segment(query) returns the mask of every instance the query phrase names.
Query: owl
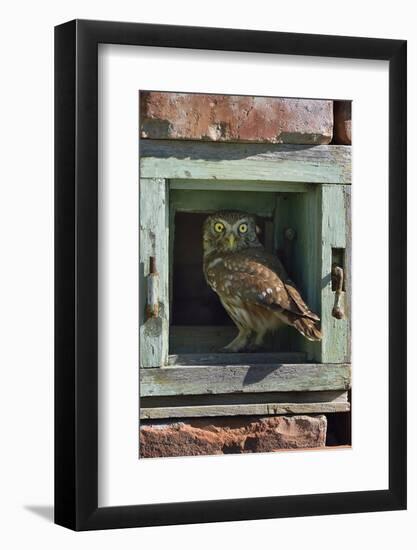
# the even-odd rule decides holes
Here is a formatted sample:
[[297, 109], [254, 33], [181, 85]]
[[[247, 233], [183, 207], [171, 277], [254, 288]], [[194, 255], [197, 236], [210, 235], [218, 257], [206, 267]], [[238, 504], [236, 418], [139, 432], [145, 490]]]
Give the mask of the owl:
[[284, 324], [292, 326], [306, 338], [311, 341], [321, 340], [322, 336], [319, 326], [319, 317], [309, 309], [294, 284], [288, 277], [282, 264], [278, 258], [266, 251], [258, 238], [259, 229], [256, 225], [254, 216], [247, 213], [236, 211], [221, 211], [207, 217], [203, 226], [203, 266], [205, 278], [209, 286], [217, 293], [223, 306], [239, 330], [237, 337], [222, 350], [232, 352], [253, 351], [262, 347], [264, 336], [269, 331], [274, 331]]

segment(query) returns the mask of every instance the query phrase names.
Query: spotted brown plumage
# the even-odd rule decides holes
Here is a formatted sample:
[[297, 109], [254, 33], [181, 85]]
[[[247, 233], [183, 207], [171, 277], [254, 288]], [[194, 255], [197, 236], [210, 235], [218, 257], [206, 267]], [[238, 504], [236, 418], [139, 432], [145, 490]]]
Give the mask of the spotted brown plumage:
[[320, 340], [322, 336], [319, 327], [319, 318], [306, 304], [294, 284], [289, 278], [280, 260], [266, 251], [257, 236], [258, 231], [254, 217], [246, 213], [235, 211], [222, 211], [207, 217], [203, 227], [204, 272], [207, 282], [218, 295], [224, 307], [238, 328], [240, 333], [224, 350], [229, 351], [241, 351], [261, 347], [266, 332], [275, 330], [284, 323], [292, 326], [311, 341]]

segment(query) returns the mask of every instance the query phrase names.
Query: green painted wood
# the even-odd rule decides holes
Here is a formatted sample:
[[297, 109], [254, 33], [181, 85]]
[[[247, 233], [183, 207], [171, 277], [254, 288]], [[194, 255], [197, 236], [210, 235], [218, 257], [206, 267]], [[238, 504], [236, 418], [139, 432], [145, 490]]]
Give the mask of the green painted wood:
[[254, 415], [306, 414], [315, 414], [349, 412], [350, 408], [350, 403], [328, 402], [330, 403], [275, 403], [253, 404], [225, 405], [181, 406], [183, 407], [140, 408], [140, 419], [188, 418], [203, 417]]
[[[148, 145], [143, 152], [157, 155], [143, 160], [191, 161], [197, 165], [214, 162], [218, 167], [224, 163], [239, 161], [239, 169], [232, 178], [220, 181], [216, 178], [228, 177], [222, 172], [207, 171], [196, 176], [193, 171], [169, 182], [171, 199], [168, 211], [168, 192], [166, 180], [142, 178], [142, 182], [163, 182], [159, 204], [164, 204], [163, 219], [149, 220], [148, 229], [155, 225], [155, 234], [151, 228], [140, 237], [151, 242], [159, 241], [158, 234], [164, 235], [162, 249], [169, 250], [169, 260], [163, 261], [162, 278], [168, 281], [172, 278], [172, 266], [175, 211], [211, 212], [222, 208], [235, 208], [253, 212], [270, 220], [268, 243], [273, 252], [285, 248], [283, 236], [286, 227], [295, 229], [296, 235], [287, 269], [310, 307], [322, 317], [323, 343], [310, 343], [289, 327], [275, 334], [270, 349], [306, 354], [307, 360], [316, 362], [345, 363], [350, 361], [350, 185], [326, 185], [326, 176], [321, 176], [320, 185], [305, 182], [271, 181], [271, 174], [261, 173], [254, 179], [243, 161], [262, 167], [264, 163], [281, 166], [287, 162], [296, 162], [300, 173], [304, 174], [304, 163], [315, 160], [325, 171], [330, 158], [343, 159], [345, 174], [350, 173], [350, 155], [333, 145], [329, 151], [319, 147], [296, 148], [279, 146], [275, 149], [258, 144], [255, 148], [240, 144], [235, 149], [228, 144], [225, 149], [204, 148], [188, 142], [178, 149], [168, 142]], [[142, 364], [148, 366], [159, 366], [167, 363], [167, 327], [170, 305], [169, 290], [163, 298], [163, 318], [155, 322], [151, 320], [146, 323], [148, 337], [145, 343], [145, 323], [141, 323], [141, 346], [144, 350]], [[345, 307], [347, 319], [337, 320], [331, 316], [334, 298], [330, 277], [332, 248], [345, 248], [346, 284]], [[154, 198], [145, 199], [142, 207], [151, 213], [155, 210]], [[149, 254], [154, 244], [144, 249], [144, 253]], [[141, 283], [141, 299], [145, 291]], [[198, 154], [207, 155], [202, 159], [198, 159]], [[142, 260], [141, 272], [146, 271]], [[167, 248], [165, 237], [170, 240]]]
[[[346, 318], [342, 319], [335, 319], [331, 314], [334, 303], [335, 293], [332, 289], [331, 282], [332, 256], [332, 248], [346, 249], [349, 242], [348, 235], [351, 229], [347, 224], [347, 220], [350, 216], [349, 204], [350, 192], [347, 186], [322, 185], [320, 189], [321, 199], [321, 223], [322, 227], [321, 244], [321, 255], [322, 259], [321, 272], [321, 314], [323, 333], [321, 356], [321, 362], [328, 362], [342, 363], [350, 361], [350, 334], [349, 307], [345, 307]], [[344, 298], [344, 304], [347, 305], [346, 292]]]
[[347, 356], [350, 361], [351, 359], [351, 337], [352, 333], [351, 318], [352, 320], [351, 311], [352, 287], [352, 230], [351, 195], [351, 187], [347, 185], [344, 189], [345, 213], [346, 240], [345, 263], [344, 267], [345, 283], [345, 311], [347, 318]]
[[[173, 301], [171, 298], [173, 295], [173, 291], [174, 255], [175, 233], [175, 214], [176, 210], [172, 200], [172, 193], [169, 188], [169, 305], [170, 319], [172, 319], [172, 311]], [[169, 332], [169, 338], [171, 335], [170, 330]], [[169, 343], [169, 347], [171, 347], [171, 343]]]
[[[313, 311], [320, 315], [321, 272], [320, 267], [321, 252], [320, 247], [321, 226], [319, 217], [320, 213], [318, 202], [319, 198], [318, 190], [320, 186], [312, 186], [307, 193], [287, 193], [277, 194], [274, 214], [275, 242], [274, 246], [289, 275], [296, 285], [304, 299]], [[320, 343], [308, 341], [295, 330], [290, 327], [285, 327], [284, 331], [280, 331], [281, 344], [294, 351], [302, 351], [306, 353], [308, 360], [319, 361], [321, 348]], [[286, 229], [292, 229], [294, 236], [293, 240], [289, 240], [286, 236]]]
[[314, 184], [299, 182], [261, 181], [245, 181], [244, 173], [241, 180], [211, 180], [181, 179], [175, 179], [170, 181], [170, 189], [187, 189], [211, 191], [229, 191], [262, 192], [308, 192]]
[[347, 184], [351, 183], [351, 150], [350, 146], [326, 145], [313, 146], [293, 145], [212, 143], [205, 142], [150, 140], [141, 140], [140, 162], [141, 176], [149, 178], [158, 177], [173, 179], [195, 179], [272, 181], [293, 182]]
[[350, 366], [345, 364], [257, 364], [255, 365], [166, 367], [157, 369], [142, 369], [140, 375], [140, 396], [192, 395], [286, 391], [308, 391], [345, 390], [350, 388]]
[[[139, 243], [140, 279], [139, 289], [140, 335], [140, 366], [145, 367], [153, 367], [166, 364], [168, 355], [169, 299], [169, 227], [168, 204], [168, 184], [164, 179], [158, 178], [152, 179], [140, 178], [139, 211], [140, 239]], [[146, 301], [149, 270], [149, 262], [152, 255], [156, 258], [156, 268], [159, 275], [159, 314], [157, 318], [146, 319]]]
[[[310, 307], [321, 317], [322, 312], [321, 293], [321, 201], [320, 190], [322, 186], [316, 186], [314, 191], [304, 200], [298, 196], [293, 208], [293, 215], [299, 219], [300, 227], [300, 237], [297, 243], [297, 252], [295, 255], [295, 272], [297, 275], [297, 283], [302, 288], [302, 293]], [[301, 347], [307, 352], [309, 360], [321, 361], [321, 342], [311, 342], [303, 338]], [[296, 336], [300, 339], [299, 335]]]
[[231, 209], [244, 211], [261, 216], [271, 216], [273, 211], [274, 201], [274, 193], [268, 192], [264, 192], [255, 194], [242, 191], [236, 191], [232, 192], [226, 191], [211, 191], [187, 189], [171, 189], [170, 194], [171, 206], [174, 213], [177, 211], [184, 212], [205, 212], [209, 213], [224, 209]]

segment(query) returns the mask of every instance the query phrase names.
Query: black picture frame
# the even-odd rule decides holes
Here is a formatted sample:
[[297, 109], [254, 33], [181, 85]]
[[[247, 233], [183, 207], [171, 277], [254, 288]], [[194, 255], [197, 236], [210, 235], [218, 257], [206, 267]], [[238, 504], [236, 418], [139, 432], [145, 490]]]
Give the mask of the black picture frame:
[[[406, 509], [406, 111], [406, 40], [394, 40], [226, 29], [78, 20], [74, 20], [55, 27], [55, 341], [55, 523], [76, 530], [85, 530], [287, 517]], [[254, 498], [112, 507], [98, 507], [98, 388], [97, 314], [98, 300], [97, 278], [98, 269], [98, 45], [103, 43], [264, 53], [380, 60], [389, 60], [389, 475], [389, 488], [385, 490]]]

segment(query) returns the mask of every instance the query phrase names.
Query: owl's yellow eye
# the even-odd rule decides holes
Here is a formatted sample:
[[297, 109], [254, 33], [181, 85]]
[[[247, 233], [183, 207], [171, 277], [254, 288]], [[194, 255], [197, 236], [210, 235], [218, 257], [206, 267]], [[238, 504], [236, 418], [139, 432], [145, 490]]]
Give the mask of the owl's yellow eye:
[[239, 232], [243, 234], [247, 232], [248, 230], [248, 225], [245, 223], [243, 223], [239, 225]]
[[220, 222], [216, 222], [218, 223], [215, 223], [214, 228], [217, 233], [221, 233], [224, 229], [224, 225]]

